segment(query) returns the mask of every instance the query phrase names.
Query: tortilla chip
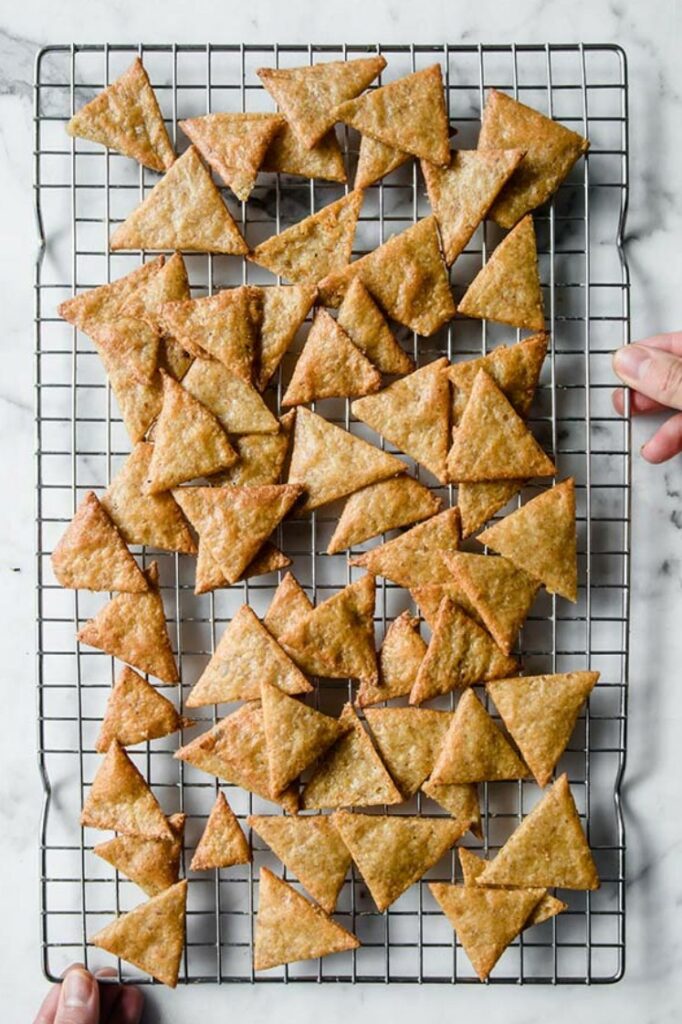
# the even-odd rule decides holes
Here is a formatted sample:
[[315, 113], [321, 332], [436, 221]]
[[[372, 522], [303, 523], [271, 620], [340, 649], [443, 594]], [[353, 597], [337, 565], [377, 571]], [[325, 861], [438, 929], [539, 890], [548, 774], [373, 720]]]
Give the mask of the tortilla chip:
[[117, 366], [125, 366], [126, 373], [138, 383], [146, 384], [153, 380], [157, 371], [160, 346], [160, 334], [156, 328], [144, 320], [128, 316], [121, 316], [114, 320], [91, 328], [91, 335], [100, 355], [104, 359], [103, 349], [106, 354], [106, 364]]
[[458, 311], [465, 316], [496, 321], [535, 331], [543, 330], [545, 323], [543, 301], [538, 270], [536, 240], [532, 217], [529, 215], [521, 220], [517, 225], [499, 244], [469, 287], [459, 304]]
[[596, 890], [600, 884], [595, 864], [584, 834], [566, 774], [562, 774], [512, 834], [495, 858], [487, 864], [477, 881], [482, 885], [538, 885], [579, 890]]
[[105, 493], [101, 501], [102, 506], [109, 515], [126, 543], [144, 545], [154, 548], [188, 554], [196, 554], [197, 548], [182, 512], [170, 493], [149, 494], [145, 487], [154, 446], [144, 442], [138, 442]]
[[305, 618], [281, 635], [280, 642], [293, 659], [310, 674], [331, 678], [355, 678], [376, 683], [378, 675], [374, 636], [375, 581], [372, 575], [366, 574], [312, 609]]
[[149, 838], [173, 839], [173, 833], [161, 808], [144, 778], [117, 741], [113, 740], [89, 788], [81, 814], [81, 825], [94, 828], [115, 830], [125, 835], [133, 835]]
[[379, 305], [388, 316], [424, 336], [430, 336], [455, 315], [456, 309], [449, 282], [447, 269], [442, 255], [436, 218], [430, 215], [398, 234], [393, 236], [376, 249], [345, 267], [333, 270], [318, 285], [323, 303], [329, 306], [339, 306], [353, 279], [358, 276]]
[[[101, 324], [115, 319], [123, 313], [127, 302], [136, 291], [151, 283], [164, 265], [165, 257], [160, 255], [113, 282], [88, 290], [61, 303], [57, 309], [58, 315], [69, 323], [86, 332], [95, 324]], [[131, 308], [127, 315], [135, 315]]]
[[261, 486], [279, 483], [289, 446], [290, 436], [289, 430], [283, 429], [276, 433], [263, 434], [259, 433], [247, 434], [233, 438], [232, 443], [238, 455], [238, 462], [223, 474], [218, 475], [215, 481], [224, 486], [229, 484], [239, 486]]
[[578, 134], [501, 92], [491, 89], [484, 109], [478, 147], [483, 150], [493, 147], [518, 147], [525, 150], [525, 156], [520, 166], [493, 206], [490, 215], [501, 227], [510, 228], [524, 215], [542, 204], [555, 192], [578, 158], [588, 150], [589, 142]]
[[345, 183], [347, 179], [342, 152], [335, 132], [332, 128], [314, 147], [308, 148], [301, 142], [293, 129], [286, 121], [284, 127], [276, 134], [267, 151], [261, 169], [265, 171]]
[[301, 494], [302, 488], [290, 484], [253, 487], [188, 487], [175, 489], [173, 495], [200, 536], [200, 552], [204, 544], [230, 586], [236, 582], [270, 535]]
[[559, 674], [514, 678], [492, 683], [487, 688], [506, 726], [531, 770], [539, 786], [544, 787], [550, 781], [552, 773], [572, 734], [580, 711], [599, 678], [599, 672], [584, 671]]
[[190, 146], [126, 220], [116, 228], [110, 239], [110, 249], [115, 250], [127, 249], [178, 250], [244, 255], [249, 249], [194, 146]]
[[435, 164], [447, 165], [450, 157], [448, 119], [440, 64], [436, 64], [398, 79], [359, 97], [340, 104], [335, 111], [336, 118], [387, 145], [430, 161]]
[[411, 799], [431, 772], [439, 750], [443, 742], [453, 716], [451, 712], [401, 707], [367, 709], [365, 715], [379, 751], [405, 799]]
[[556, 593], [573, 602], [577, 601], [577, 572], [575, 486], [573, 478], [569, 478], [545, 491], [480, 534], [477, 539], [511, 561], [514, 565], [540, 580], [550, 593]]
[[239, 579], [243, 580], [269, 574], [278, 570], [286, 568], [292, 564], [292, 559], [277, 548], [271, 542], [267, 541], [247, 566]]
[[364, 194], [361, 189], [352, 192], [261, 243], [248, 255], [248, 259], [290, 282], [312, 284], [349, 264], [356, 227]]
[[406, 471], [407, 467], [401, 460], [382, 451], [353, 434], [331, 423], [304, 407], [298, 407], [296, 415], [293, 444], [289, 472], [289, 484], [300, 484], [307, 493], [306, 501], [301, 507], [302, 512], [310, 511], [371, 484]]
[[263, 297], [263, 320], [258, 348], [257, 369], [255, 376], [255, 384], [259, 391], [263, 391], [292, 343], [298, 329], [304, 321], [316, 297], [316, 287], [309, 285], [291, 285], [289, 286], [269, 286], [262, 288]]
[[278, 795], [310, 765], [325, 753], [348, 728], [348, 724], [324, 714], [283, 693], [281, 689], [264, 680], [261, 684], [261, 696], [268, 757], [271, 792]]
[[120, 836], [93, 847], [93, 853], [109, 863], [117, 870], [143, 889], [148, 896], [154, 896], [178, 882], [186, 814], [174, 814], [167, 820], [173, 833], [173, 839], [145, 839], [138, 836]]
[[383, 911], [440, 860], [461, 835], [463, 830], [458, 822], [445, 818], [433, 818], [396, 815], [375, 815], [337, 811], [331, 817], [332, 823], [339, 831], [379, 910]]
[[78, 641], [95, 647], [123, 661], [168, 683], [178, 683], [179, 677], [167, 630], [164, 608], [158, 587], [158, 565], [153, 561], [145, 572], [149, 587], [148, 592], [137, 594], [119, 594], [81, 627], [77, 634]]
[[411, 159], [411, 154], [402, 151], [377, 140], [368, 135], [361, 136], [354, 186], [356, 188], [365, 188], [398, 168]]
[[505, 655], [510, 653], [541, 585], [526, 573], [517, 569], [505, 558], [457, 552], [445, 557], [446, 564], [452, 573], [457, 584], [461, 586], [476, 609], [486, 628]]
[[[527, 920], [525, 927], [528, 927], [539, 924], [561, 913], [568, 908], [567, 904], [553, 896], [546, 893], [533, 910]], [[458, 853], [465, 886], [475, 886], [479, 877], [485, 869], [487, 862], [465, 847], [459, 847]]]
[[263, 623], [278, 642], [287, 631], [295, 629], [314, 607], [312, 603], [292, 573], [287, 573], [277, 588], [264, 618]]
[[93, 492], [89, 490], [82, 500], [72, 520], [52, 552], [51, 561], [54, 574], [61, 586], [71, 589], [87, 589], [93, 591], [116, 591], [138, 593], [148, 590], [145, 577], [127, 547], [117, 528]]
[[547, 350], [549, 335], [543, 331], [512, 345], [500, 346], [484, 356], [451, 365], [447, 372], [453, 387], [453, 424], [458, 426], [480, 369], [484, 369], [511, 404], [517, 413], [524, 418], [528, 415], [537, 387], [540, 374]]
[[186, 901], [188, 883], [182, 880], [126, 914], [120, 916], [90, 939], [92, 944], [125, 960], [172, 988], [176, 987], [185, 938]]
[[190, 865], [190, 870], [198, 871], [221, 868], [250, 863], [252, 859], [249, 845], [239, 824], [223, 793], [219, 792], [206, 824]]
[[161, 411], [163, 400], [162, 378], [157, 372], [149, 379], [142, 379], [141, 375], [131, 372], [131, 356], [124, 346], [111, 342], [116, 339], [109, 325], [98, 326], [95, 322], [91, 322], [88, 327], [108, 377], [114, 395], [118, 404], [124, 425], [133, 444], [143, 439], [148, 430]]
[[313, 809], [351, 807], [402, 803], [403, 799], [351, 704], [346, 704], [339, 720], [351, 729], [337, 741], [314, 771], [302, 794], [302, 808], [308, 810]]
[[125, 666], [111, 691], [95, 747], [98, 752], [105, 753], [114, 739], [122, 746], [133, 745], [168, 735], [190, 724], [178, 713], [173, 704], [154, 687], [129, 667]]
[[413, 527], [399, 536], [361, 555], [350, 559], [350, 564], [365, 567], [371, 574], [384, 576], [403, 587], [408, 588], [434, 583], [447, 582], [449, 574], [442, 561], [443, 555], [458, 550], [460, 534], [460, 523], [458, 507], [453, 507]]
[[450, 575], [450, 582], [439, 584], [430, 584], [411, 588], [410, 593], [417, 606], [422, 617], [432, 631], [434, 630], [442, 598], [447, 596], [477, 624], [484, 627], [484, 623], [476, 608], [459, 582]]
[[262, 707], [259, 700], [246, 703], [220, 721], [211, 729], [177, 751], [174, 756], [199, 769], [281, 805], [289, 812], [296, 813], [298, 806], [298, 794], [293, 786], [276, 796], [271, 793], [268, 765], [268, 757]]
[[141, 59], [137, 56], [126, 72], [73, 115], [66, 127], [67, 134], [104, 145], [136, 160], [144, 166], [159, 172], [169, 169], [176, 159], [156, 97]]
[[458, 784], [513, 779], [527, 778], [529, 774], [527, 767], [514, 750], [470, 688], [462, 694], [430, 776], [434, 783], [454, 783]]
[[385, 58], [379, 55], [360, 59], [326, 62], [294, 68], [259, 68], [257, 73], [263, 84], [281, 109], [291, 127], [305, 147], [310, 149], [318, 143], [333, 126], [337, 118], [335, 109], [337, 105], [358, 95], [377, 77], [386, 65]]
[[358, 689], [357, 700], [359, 706], [363, 707], [404, 695], [410, 692], [416, 678], [419, 666], [426, 652], [426, 645], [419, 632], [419, 620], [406, 611], [391, 623], [385, 635], [379, 654], [380, 677], [378, 685], [363, 681]]
[[450, 436], [449, 423], [450, 399], [448, 379], [446, 375], [447, 358], [440, 358], [390, 385], [377, 395], [359, 399], [352, 403], [351, 410], [354, 416], [371, 427], [402, 451], [423, 465], [443, 483], [447, 482], [446, 461]]
[[215, 113], [179, 121], [179, 126], [190, 139], [204, 159], [231, 189], [240, 200], [247, 201], [255, 185], [258, 172], [271, 142], [286, 122], [280, 115], [265, 113]]
[[297, 668], [248, 605], [242, 605], [226, 628], [209, 663], [187, 698], [186, 707], [191, 708], [231, 701], [259, 699], [260, 694], [260, 681], [265, 680], [292, 695], [312, 691], [312, 686]]
[[468, 828], [478, 839], [482, 838], [481, 814], [478, 793], [478, 788], [476, 784], [437, 784], [428, 779], [423, 782], [421, 789], [424, 794], [437, 803], [463, 824], [463, 832]]
[[320, 309], [317, 313], [282, 400], [282, 406], [298, 405], [329, 397], [348, 397], [370, 394], [381, 387], [381, 376], [379, 372], [353, 343], [346, 333], [325, 309]]
[[413, 688], [410, 694], [410, 704], [417, 704], [436, 696], [486, 680], [508, 676], [515, 671], [518, 662], [502, 653], [490, 636], [446, 596], [442, 600], [427, 652], [422, 662]]
[[444, 883], [429, 883], [429, 889], [455, 930], [459, 940], [481, 981], [485, 981], [505, 950], [524, 928], [531, 914], [545, 895], [545, 890], [539, 888], [506, 890], [452, 885]]
[[[212, 413], [226, 432], [232, 434], [250, 434], [255, 435], [275, 433], [279, 427], [277, 419], [270, 411], [256, 389], [215, 359], [195, 359], [183, 381], [183, 387], [198, 401]], [[238, 471], [238, 462], [231, 470]]]
[[476, 229], [486, 216], [495, 199], [524, 156], [523, 149], [489, 149], [485, 150], [461, 150], [450, 154], [450, 163], [445, 169], [425, 160], [420, 161], [429, 200], [438, 221], [447, 265], [451, 265], [468, 244]]
[[288, 870], [296, 876], [325, 912], [332, 913], [351, 864], [351, 857], [328, 816], [248, 816], [247, 823], [268, 845]]
[[410, 476], [405, 475], [373, 484], [355, 493], [348, 498], [327, 549], [329, 555], [357, 545], [372, 537], [396, 528], [429, 518], [439, 511], [442, 502], [428, 488]]
[[[175, 252], [172, 257], [164, 263], [159, 272], [150, 277], [128, 297], [121, 307], [121, 314], [148, 320], [161, 330], [158, 313], [165, 303], [190, 299], [190, 289], [186, 268], [181, 254]], [[178, 380], [182, 379], [191, 363], [191, 357], [176, 338], [171, 334], [162, 331], [160, 353], [160, 365]]]
[[[255, 577], [269, 574], [292, 564], [291, 558], [279, 550], [271, 542], [267, 541], [262, 546], [240, 575], [237, 582]], [[194, 594], [199, 595], [215, 589], [230, 586], [228, 581], [206, 546], [200, 543], [196, 567], [195, 587]]]
[[460, 422], [454, 433], [454, 440], [447, 457], [447, 470], [451, 481], [481, 481], [555, 475], [556, 467], [535, 439], [523, 420], [515, 411], [502, 392], [484, 370], [479, 370], [470, 396]]
[[458, 503], [460, 510], [462, 526], [462, 537], [466, 538], [487, 522], [495, 513], [506, 505], [514, 496], [520, 492], [525, 484], [525, 480], [505, 480], [500, 481], [469, 483], [462, 482], [458, 487]]
[[408, 373], [414, 369], [414, 362], [402, 348], [393, 335], [383, 314], [359, 277], [354, 277], [351, 281], [339, 309], [338, 324], [347, 333], [351, 340], [375, 365], [383, 374], [399, 374]]

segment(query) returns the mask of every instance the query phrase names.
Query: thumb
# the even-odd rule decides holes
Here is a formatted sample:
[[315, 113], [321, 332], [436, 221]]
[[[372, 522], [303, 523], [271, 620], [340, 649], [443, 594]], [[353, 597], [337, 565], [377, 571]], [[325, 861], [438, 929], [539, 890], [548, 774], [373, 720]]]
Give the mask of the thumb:
[[99, 1024], [99, 991], [97, 983], [90, 973], [82, 967], [75, 967], [66, 974], [61, 985], [60, 995], [54, 1024]]
[[658, 348], [649, 347], [643, 344], [633, 344], [616, 350], [613, 360], [615, 372], [625, 384], [642, 394], [667, 407], [682, 409], [682, 358]]

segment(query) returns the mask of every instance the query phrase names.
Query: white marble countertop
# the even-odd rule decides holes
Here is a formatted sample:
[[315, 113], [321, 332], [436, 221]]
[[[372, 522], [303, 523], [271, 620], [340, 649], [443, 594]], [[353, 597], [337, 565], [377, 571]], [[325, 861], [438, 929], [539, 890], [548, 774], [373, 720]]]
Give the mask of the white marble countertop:
[[[10, 1024], [30, 1021], [45, 987], [39, 971], [36, 844], [40, 797], [34, 750], [33, 510], [31, 309], [33, 260], [31, 94], [34, 51], [48, 42], [91, 41], [398, 42], [620, 42], [630, 60], [632, 169], [631, 209], [626, 236], [632, 276], [633, 337], [682, 327], [679, 248], [682, 237], [682, 193], [678, 190], [682, 142], [682, 69], [679, 59], [682, 5], [678, 0], [572, 0], [518, 0], [514, 3], [450, 0], [365, 0], [210, 2], [95, 0], [83, 1], [24, 0], [4, 5], [0, 17], [0, 162], [2, 301], [0, 420], [4, 497], [0, 505], [0, 622], [3, 633], [3, 740], [0, 749], [0, 890], [3, 894], [3, 935], [0, 941], [0, 1001], [2, 1019]], [[682, 660], [682, 462], [651, 469], [635, 456], [631, 686], [628, 765], [624, 793], [628, 832], [628, 921], [626, 978], [616, 986], [554, 990], [543, 988], [348, 987], [211, 987], [149, 993], [147, 1020], [169, 1023], [197, 1019], [199, 1007], [205, 1021], [232, 1020], [369, 1021], [379, 1012], [398, 1021], [431, 1020], [445, 1013], [463, 1017], [484, 1014], [489, 1024], [619, 1020], [624, 1024], [680, 1021], [682, 994], [682, 875], [679, 864], [682, 835], [679, 796], [679, 746], [682, 712], [679, 671]], [[644, 429], [635, 427], [635, 451], [645, 438]]]

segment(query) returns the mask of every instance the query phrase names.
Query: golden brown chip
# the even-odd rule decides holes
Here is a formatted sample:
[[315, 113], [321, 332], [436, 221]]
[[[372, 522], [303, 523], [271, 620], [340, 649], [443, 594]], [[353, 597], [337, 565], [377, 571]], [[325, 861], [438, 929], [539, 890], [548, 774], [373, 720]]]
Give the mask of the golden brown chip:
[[[293, 561], [270, 542], [266, 541], [240, 575], [238, 582], [254, 577], [265, 575], [290, 566]], [[215, 589], [230, 586], [225, 576], [213, 558], [208, 548], [200, 543], [196, 567], [195, 587], [194, 594], [199, 595]]]
[[458, 550], [460, 535], [460, 523], [458, 507], [453, 507], [413, 527], [398, 537], [349, 560], [351, 565], [362, 566], [375, 575], [382, 575], [403, 587], [410, 588], [433, 583], [448, 582], [449, 574], [442, 560], [446, 553]]
[[439, 511], [442, 502], [429, 489], [410, 476], [405, 475], [370, 485], [355, 493], [348, 498], [327, 549], [327, 554], [333, 554], [361, 543], [370, 538], [394, 529], [429, 518]]
[[380, 673], [379, 682], [375, 684], [363, 681], [358, 689], [357, 702], [361, 708], [409, 693], [415, 681], [419, 666], [426, 652], [426, 645], [419, 632], [419, 620], [406, 611], [390, 624], [383, 641], [379, 654], [379, 665]]
[[350, 337], [352, 342], [369, 358], [382, 373], [393, 374], [409, 373], [414, 367], [414, 362], [402, 348], [393, 335], [383, 314], [363, 283], [361, 277], [356, 276], [351, 281], [339, 309], [338, 323]]
[[154, 896], [178, 882], [186, 814], [174, 814], [167, 820], [173, 833], [173, 839], [146, 839], [139, 836], [120, 836], [93, 847], [93, 853], [100, 857], [140, 887], [149, 896]]
[[178, 713], [173, 704], [154, 687], [133, 670], [125, 666], [112, 689], [95, 746], [98, 752], [105, 753], [114, 739], [123, 747], [162, 737], [193, 724]]
[[[92, 325], [90, 333], [104, 364], [124, 368], [126, 374], [139, 384], [148, 384], [154, 380], [158, 366], [160, 346], [160, 332], [145, 320], [129, 316], [119, 316], [114, 320], [103, 324]], [[117, 376], [113, 375], [112, 385], [117, 380]]]
[[447, 596], [472, 619], [480, 626], [484, 626], [484, 622], [463, 587], [450, 575], [449, 581], [445, 583], [434, 583], [411, 588], [410, 593], [417, 606], [422, 617], [433, 632], [443, 597]]
[[466, 538], [473, 533], [520, 492], [525, 484], [525, 480], [504, 480], [492, 482], [462, 483], [458, 486], [458, 504], [460, 509], [462, 526], [462, 537]]
[[292, 559], [277, 548], [271, 542], [267, 541], [262, 546], [258, 552], [244, 570], [240, 578], [242, 580], [269, 574], [278, 570], [286, 568], [292, 564]]
[[140, 289], [150, 286], [164, 265], [165, 257], [160, 255], [113, 282], [88, 290], [65, 301], [59, 305], [57, 311], [60, 316], [69, 323], [88, 333], [94, 324], [101, 324], [115, 319], [124, 313], [133, 316], [141, 312], [126, 308], [127, 301]]
[[[166, 261], [158, 272], [150, 277], [134, 291], [123, 303], [120, 311], [122, 315], [147, 319], [161, 330], [159, 319], [159, 312], [165, 303], [190, 299], [189, 281], [184, 261], [180, 253], [174, 253], [170, 260]], [[178, 340], [171, 334], [161, 331], [160, 366], [180, 381], [191, 364], [191, 357]]]
[[307, 148], [286, 121], [284, 126], [275, 136], [266, 153], [261, 169], [265, 171], [345, 183], [347, 179], [342, 152], [335, 132], [332, 128], [313, 148]]
[[116, 591], [138, 593], [147, 591], [147, 582], [116, 527], [94, 493], [90, 490], [82, 500], [73, 518], [52, 553], [51, 562], [55, 576], [61, 586], [72, 589], [86, 589], [94, 591]]
[[[119, 344], [113, 343], [114, 338], [109, 324], [99, 325], [94, 321], [89, 321], [88, 329], [101, 359], [120, 410], [124, 425], [133, 444], [143, 439], [148, 430], [161, 411], [163, 400], [162, 376], [158, 372], [148, 379], [143, 379], [141, 375], [130, 371], [136, 357]], [[97, 339], [102, 338], [101, 344]]]
[[120, 916], [90, 939], [92, 944], [130, 962], [153, 977], [172, 988], [176, 987], [185, 936], [185, 923], [188, 881], [182, 880], [126, 914]]
[[478, 788], [476, 784], [436, 784], [427, 779], [421, 786], [422, 792], [441, 806], [451, 815], [462, 823], [463, 831], [469, 830], [480, 839], [482, 838], [481, 814], [478, 793]]
[[150, 169], [161, 172], [171, 167], [176, 159], [155, 94], [141, 60], [137, 56], [126, 72], [73, 115], [65, 128], [69, 135], [93, 141], [133, 158]]
[[[195, 359], [181, 384], [193, 397], [212, 413], [226, 432], [232, 434], [251, 434], [255, 435], [275, 433], [278, 429], [278, 422], [254, 387], [239, 376], [231, 372], [217, 359]], [[238, 462], [232, 470], [238, 472]]]
[[453, 424], [458, 425], [470, 396], [479, 370], [484, 369], [508, 400], [519, 415], [525, 418], [528, 414], [536, 391], [540, 373], [547, 352], [548, 334], [543, 331], [513, 345], [500, 346], [482, 357], [452, 364], [448, 369], [448, 376], [453, 386]]
[[256, 183], [257, 175], [269, 146], [275, 136], [285, 124], [285, 119], [279, 115], [264, 113], [215, 113], [180, 121], [179, 125], [206, 161], [220, 176], [241, 201], [247, 200]]
[[577, 571], [575, 486], [573, 478], [568, 478], [538, 496], [480, 534], [477, 539], [511, 561], [514, 565], [540, 580], [550, 593], [556, 593], [573, 602], [577, 601]]
[[[486, 868], [487, 862], [465, 847], [459, 847], [458, 853], [465, 886], [475, 886], [479, 877]], [[524, 927], [528, 927], [542, 923], [567, 909], [567, 904], [553, 896], [547, 893], [539, 902], [531, 913]]]
[[518, 147], [525, 151], [525, 156], [520, 166], [491, 209], [491, 217], [503, 227], [510, 228], [524, 215], [546, 201], [566, 177], [576, 160], [588, 150], [589, 142], [578, 134], [501, 92], [493, 89], [489, 94], [483, 114], [478, 149]]
[[365, 188], [398, 168], [411, 159], [411, 154], [402, 151], [377, 140], [368, 135], [362, 134], [361, 139], [354, 185], [355, 188]]
[[133, 835], [149, 838], [173, 839], [173, 833], [163, 812], [146, 781], [117, 741], [113, 740], [90, 786], [82, 810], [81, 825], [99, 829], [111, 829], [126, 835]]
[[126, 220], [116, 228], [110, 239], [110, 249], [162, 249], [225, 253], [243, 255], [249, 249], [194, 146], [190, 146]]
[[222, 485], [251, 486], [261, 486], [279, 483], [289, 446], [290, 431], [283, 426], [286, 417], [282, 417], [282, 429], [277, 433], [264, 434], [260, 433], [247, 434], [232, 438], [233, 445], [238, 455], [238, 462], [227, 471], [217, 476], [216, 481]]
[[219, 792], [206, 824], [190, 865], [190, 870], [197, 871], [228, 867], [240, 864], [250, 863], [252, 859], [250, 848], [236, 817], [222, 792]]
[[290, 126], [304, 145], [311, 150], [333, 126], [337, 118], [335, 109], [337, 105], [358, 95], [377, 77], [386, 65], [385, 59], [378, 55], [372, 57], [350, 60], [323, 62], [309, 66], [290, 68], [261, 68], [256, 72], [266, 88], [283, 112]]
[[451, 712], [401, 707], [366, 709], [365, 714], [379, 751], [405, 799], [411, 798], [431, 773], [439, 750], [443, 742], [453, 716]]
[[257, 368], [255, 382], [259, 391], [263, 391], [276, 370], [311, 308], [317, 294], [315, 286], [309, 285], [290, 285], [263, 287], [263, 319], [258, 349]]
[[277, 588], [263, 622], [266, 627], [276, 640], [280, 641], [282, 636], [288, 631], [296, 628], [313, 608], [312, 603], [292, 573], [287, 573]]
[[462, 694], [430, 776], [431, 781], [438, 783], [462, 784], [497, 780], [526, 778], [529, 774], [527, 767], [514, 750], [502, 732], [495, 724], [471, 689]]
[[282, 405], [289, 406], [302, 404], [325, 398], [365, 395], [378, 390], [381, 385], [381, 376], [379, 372], [353, 343], [346, 333], [326, 310], [320, 309], [317, 313], [282, 400]]

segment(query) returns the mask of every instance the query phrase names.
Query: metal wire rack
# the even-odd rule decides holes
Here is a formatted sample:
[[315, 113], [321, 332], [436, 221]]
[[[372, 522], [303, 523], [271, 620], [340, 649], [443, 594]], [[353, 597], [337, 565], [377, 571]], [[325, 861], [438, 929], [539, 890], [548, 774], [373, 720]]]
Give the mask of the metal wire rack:
[[[102, 596], [61, 591], [51, 572], [48, 556], [86, 488], [103, 489], [130, 448], [102, 369], [89, 340], [56, 317], [57, 304], [71, 295], [121, 276], [152, 254], [112, 253], [107, 245], [112, 226], [126, 216], [158, 179], [128, 159], [66, 136], [63, 126], [74, 110], [122, 72], [136, 53], [143, 57], [175, 143], [183, 145], [178, 119], [214, 110], [272, 110], [255, 71], [261, 65], [291, 66], [382, 51], [388, 60], [384, 81], [440, 61], [457, 148], [474, 147], [486, 89], [499, 87], [590, 137], [591, 150], [548, 205], [535, 215], [551, 347], [531, 420], [535, 434], [555, 456], [561, 476], [574, 475], [578, 487], [580, 598], [576, 607], [542, 594], [519, 640], [526, 673], [593, 667], [603, 674], [559, 767], [567, 770], [604, 883], [597, 893], [570, 893], [568, 912], [523, 934], [499, 962], [490, 983], [606, 983], [622, 977], [625, 958], [625, 833], [619, 792], [625, 761], [629, 594], [630, 424], [610, 411], [610, 350], [629, 340], [629, 278], [622, 244], [628, 197], [628, 85], [625, 53], [615, 45], [441, 45], [435, 46], [121, 45], [49, 45], [37, 54], [35, 84], [35, 198], [40, 247], [35, 270], [35, 339], [38, 748], [44, 800], [40, 837], [41, 942], [43, 971], [52, 980], [75, 958], [91, 962], [87, 936], [141, 899], [141, 892], [91, 853], [98, 836], [78, 826], [80, 804], [98, 764], [93, 744], [114, 673], [113, 659], [77, 645], [75, 628], [102, 604]], [[264, 973], [258, 981], [470, 982], [477, 979], [423, 880], [381, 915], [356, 874], [344, 884], [337, 917], [362, 939], [359, 950]], [[187, 936], [180, 982], [254, 982], [251, 954], [259, 866], [274, 860], [253, 836], [254, 865], [191, 876]], [[182, 682], [175, 690], [179, 708], [232, 614], [245, 599], [262, 614], [278, 581], [272, 576], [198, 598], [193, 595], [193, 559], [155, 552]], [[341, 195], [343, 186], [263, 174], [247, 205], [225, 198], [251, 245]], [[136, 748], [133, 755], [167, 812], [187, 811], [187, 849], [195, 844], [214, 798], [218, 783], [171, 757], [180, 740], [177, 736]], [[283, 524], [277, 541], [294, 560], [293, 571], [316, 601], [352, 579], [345, 556], [324, 555], [337, 509]], [[361, 253], [430, 211], [415, 161], [368, 189], [354, 248]], [[443, 353], [453, 360], [469, 358], [514, 335], [508, 328], [457, 319], [432, 340], [400, 333], [419, 364]], [[528, 781], [481, 786], [485, 854], [495, 851], [537, 799], [538, 788]], [[264, 282], [267, 274], [235, 257], [187, 255], [186, 260], [195, 296], [227, 285]], [[501, 235], [493, 225], [485, 224], [453, 267], [453, 287], [459, 295]], [[409, 602], [407, 592], [380, 580], [377, 607], [377, 637]], [[334, 714], [353, 691], [350, 683], [326, 684], [315, 696], [321, 708]], [[224, 787], [238, 817], [272, 807], [234, 787]], [[324, 402], [318, 410], [358, 433], [345, 402]], [[397, 813], [444, 813], [422, 796], [397, 809]], [[358, 136], [344, 129], [340, 135], [352, 179]], [[269, 398], [276, 409], [292, 364], [286, 361]], [[456, 878], [454, 853], [426, 878]], [[122, 978], [146, 981], [130, 965], [118, 963]], [[421, 473], [451, 503], [456, 495]]]

